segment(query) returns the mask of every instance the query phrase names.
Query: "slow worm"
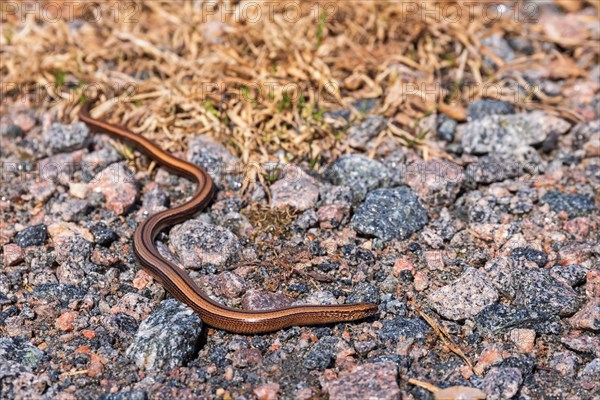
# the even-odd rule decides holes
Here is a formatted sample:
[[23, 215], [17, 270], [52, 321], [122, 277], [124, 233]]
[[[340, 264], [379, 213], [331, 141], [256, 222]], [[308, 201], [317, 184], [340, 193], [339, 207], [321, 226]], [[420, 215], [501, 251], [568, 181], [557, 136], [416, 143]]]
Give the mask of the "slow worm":
[[91, 117], [89, 113], [90, 102], [86, 102], [82, 107], [79, 113], [80, 120], [86, 123], [93, 131], [106, 133], [115, 138], [129, 143], [167, 169], [174, 173], [195, 181], [197, 187], [191, 200], [179, 206], [151, 215], [136, 228], [134, 235], [133, 250], [141, 265], [169, 291], [175, 298], [191, 307], [207, 325], [232, 332], [250, 334], [276, 331], [287, 327], [324, 324], [358, 320], [374, 315], [377, 311], [377, 305], [368, 303], [360, 303], [337, 305], [305, 305], [266, 310], [249, 311], [226, 307], [214, 301], [199, 288], [186, 272], [161, 256], [154, 244], [157, 236], [162, 230], [184, 220], [205, 208], [212, 199], [215, 189], [211, 178], [204, 169], [175, 157], [164, 151], [151, 141], [123, 127], [107, 123]]

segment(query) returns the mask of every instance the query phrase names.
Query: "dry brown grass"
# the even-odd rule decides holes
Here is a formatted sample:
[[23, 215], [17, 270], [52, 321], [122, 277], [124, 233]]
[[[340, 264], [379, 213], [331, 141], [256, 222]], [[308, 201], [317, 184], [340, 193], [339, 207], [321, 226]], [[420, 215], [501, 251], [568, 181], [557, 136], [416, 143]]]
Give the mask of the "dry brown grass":
[[[589, 67], [598, 61], [597, 37], [587, 36], [575, 41], [549, 36], [538, 25], [508, 18], [491, 23], [482, 16], [483, 5], [472, 9], [473, 18], [462, 17], [455, 21], [417, 12], [402, 2], [383, 1], [323, 2], [316, 13], [316, 3], [301, 2], [301, 18], [289, 18], [292, 2], [280, 1], [270, 17], [263, 7], [262, 16], [253, 22], [251, 1], [221, 1], [208, 3], [234, 12], [226, 15], [203, 13], [202, 1], [143, 1], [132, 3], [101, 2], [102, 18], [89, 18], [90, 5], [83, 1], [70, 18], [68, 2], [46, 0], [35, 4], [46, 13], [14, 14], [3, 1], [4, 19], [0, 33], [2, 62], [3, 92], [10, 99], [18, 90], [36, 107], [54, 112], [59, 119], [74, 119], [81, 96], [100, 96], [97, 113], [155, 139], [168, 150], [181, 150], [188, 134], [210, 133], [245, 162], [284, 161], [305, 161], [318, 168], [323, 154], [330, 157], [347, 150], [338, 145], [339, 134], [322, 122], [322, 110], [350, 108], [354, 99], [378, 98], [378, 112], [393, 118], [393, 124], [385, 133], [430, 154], [441, 153], [416, 129], [416, 121], [437, 110], [462, 120], [467, 101], [482, 95], [478, 89], [467, 95], [464, 82], [505, 86], [515, 82], [526, 85], [518, 71], [554, 62], [560, 63], [567, 80], [579, 76], [573, 60], [584, 60]], [[509, 36], [529, 36], [533, 41], [535, 53], [505, 65], [496, 55], [483, 51], [480, 39], [496, 32]], [[578, 116], [566, 111], [560, 99], [543, 97], [535, 103], [518, 103], [521, 108], [544, 108], [575, 120]], [[410, 82], [436, 88], [424, 94], [407, 89]], [[486, 68], [483, 62], [484, 52], [501, 66], [495, 72]], [[558, 44], [563, 51], [546, 53], [541, 45], [542, 41]], [[458, 95], [460, 102], [447, 103], [447, 93]], [[413, 2], [418, 7], [432, 7], [432, 2]], [[63, 5], [62, 18], [56, 18], [59, 3]], [[286, 92], [293, 87], [301, 96]], [[336, 9], [326, 13], [328, 3]], [[353, 117], [362, 118], [355, 109]], [[444, 0], [442, 8], [452, 3]]]

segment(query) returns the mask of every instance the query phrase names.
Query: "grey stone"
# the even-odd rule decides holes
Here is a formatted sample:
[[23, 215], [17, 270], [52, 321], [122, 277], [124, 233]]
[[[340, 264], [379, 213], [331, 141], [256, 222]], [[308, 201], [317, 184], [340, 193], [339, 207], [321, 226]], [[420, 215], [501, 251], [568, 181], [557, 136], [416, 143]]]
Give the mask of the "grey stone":
[[545, 171], [545, 164], [535, 149], [530, 146], [521, 146], [512, 150], [510, 154], [498, 153], [482, 156], [476, 161], [470, 164], [465, 168], [465, 172], [467, 183], [484, 184], [499, 182], [529, 174], [535, 176], [539, 175]]
[[395, 238], [405, 240], [413, 233], [423, 228], [428, 221], [428, 211], [423, 207], [415, 193], [409, 188], [405, 186], [400, 187], [377, 189], [368, 194], [364, 203], [359, 206], [351, 220], [351, 227], [360, 234], [377, 237], [385, 241]]
[[94, 238], [95, 243], [99, 244], [103, 246], [110, 246], [110, 244], [118, 239], [118, 235], [112, 230], [108, 228], [102, 223], [99, 223], [93, 226], [92, 226], [90, 230]]
[[539, 267], [543, 267], [548, 261], [548, 256], [542, 251], [538, 250], [528, 247], [519, 247], [511, 250], [510, 256], [513, 258], [518, 259], [522, 258], [529, 261], [536, 263]]
[[59, 123], [53, 123], [45, 133], [43, 140], [50, 155], [64, 152], [68, 152], [82, 148], [86, 145], [89, 139], [89, 128], [82, 122], [78, 122], [70, 125], [66, 125]]
[[360, 113], [366, 114], [370, 113], [377, 105], [377, 100], [375, 99], [359, 99], [352, 102], [352, 106], [358, 110], [356, 111], [362, 112]]
[[438, 139], [448, 142], [452, 142], [454, 139], [455, 133], [458, 125], [457, 121], [442, 114], [438, 115], [437, 135]]
[[532, 329], [539, 333], [547, 334], [552, 333], [559, 333], [560, 327], [558, 317], [548, 313], [529, 310], [510, 306], [502, 304], [493, 304], [480, 311], [474, 318], [475, 326], [482, 335], [488, 337], [504, 334], [515, 328], [526, 329]]
[[549, 136], [553, 134], [559, 135], [565, 133], [570, 127], [569, 123], [557, 117], [541, 112], [536, 111], [531, 113], [523, 113], [507, 115], [493, 115], [461, 125], [458, 129], [463, 148], [466, 153], [475, 154], [500, 153], [510, 155], [516, 148], [540, 144]]
[[578, 365], [581, 361], [581, 358], [574, 353], [570, 351], [562, 351], [554, 353], [548, 361], [548, 366], [558, 371], [561, 375], [566, 376], [573, 375], [576, 371]]
[[560, 265], [556, 265], [551, 268], [550, 273], [555, 279], [568, 283], [571, 287], [575, 287], [581, 285], [586, 282], [586, 275], [589, 269], [581, 265], [577, 264], [574, 264], [565, 266]]
[[[490, 51], [498, 56], [502, 61], [507, 62], [511, 61], [515, 59], [516, 55], [506, 39], [499, 33], [495, 33], [480, 40], [481, 44]], [[484, 65], [489, 69], [493, 69], [496, 65], [494, 61], [488, 56], [484, 56]]]
[[298, 217], [294, 223], [294, 226], [302, 230], [307, 230], [317, 225], [318, 221], [318, 217], [314, 209], [309, 209], [303, 213]]
[[340, 185], [348, 187], [352, 190], [354, 201], [359, 202], [363, 200], [368, 192], [376, 188], [389, 186], [391, 182], [391, 172], [381, 163], [361, 155], [350, 154], [343, 156], [327, 168], [324, 173], [326, 179], [336, 185]]
[[12, 338], [0, 338], [0, 359], [4, 358], [10, 360], [17, 362], [30, 370], [36, 368], [44, 356], [44, 352], [32, 344], [27, 339], [16, 337]]
[[126, 352], [129, 358], [133, 360], [139, 368], [150, 370], [161, 370], [175, 368], [184, 365], [195, 356], [198, 347], [202, 326], [202, 322], [192, 309], [174, 299], [162, 301], [158, 308], [146, 319], [140, 325], [136, 334]]
[[335, 347], [341, 339], [331, 336], [325, 336], [320, 339], [311, 349], [305, 357], [303, 363], [304, 367], [310, 370], [317, 370], [321, 371], [330, 366], [334, 359], [335, 351]]
[[487, 395], [487, 399], [490, 400], [511, 399], [518, 391], [523, 382], [522, 372], [517, 368], [504, 368], [492, 367], [488, 372], [482, 382], [481, 388]]
[[561, 316], [569, 316], [575, 313], [581, 305], [577, 297], [577, 293], [570, 287], [556, 280], [547, 270], [541, 269], [523, 269], [515, 272], [516, 293], [514, 303], [515, 305], [524, 307], [532, 310], [544, 312]]
[[505, 101], [497, 100], [482, 99], [480, 100], [475, 100], [468, 105], [468, 121], [472, 121], [480, 119], [487, 116], [494, 115], [504, 115], [513, 114], [515, 110], [513, 105]]
[[178, 257], [186, 268], [198, 269], [207, 264], [211, 264], [221, 268], [239, 258], [239, 251], [241, 246], [237, 237], [228, 229], [203, 222], [197, 219], [192, 219], [174, 227], [171, 231], [169, 238], [169, 242], [175, 251]]
[[240, 188], [243, 177], [239, 172], [239, 160], [234, 156], [222, 145], [216, 142], [209, 135], [198, 135], [191, 139], [188, 144], [187, 159], [194, 164], [205, 168], [216, 184], [220, 187], [225, 187], [236, 190]]
[[386, 119], [380, 116], [370, 116], [358, 125], [352, 126], [348, 131], [348, 142], [351, 147], [359, 149], [366, 149], [370, 141], [386, 128], [387, 123]]
[[100, 395], [99, 400], [148, 400], [148, 392], [141, 390], [127, 390], [125, 391], [121, 391], [116, 393], [104, 394]]
[[553, 211], [558, 212], [565, 211], [569, 218], [588, 215], [596, 209], [594, 198], [591, 196], [579, 194], [568, 194], [552, 190], [545, 193], [541, 199], [541, 204], [548, 204]]
[[84, 220], [89, 214], [93, 208], [91, 204], [87, 200], [73, 199], [62, 200], [64, 201], [57, 202], [52, 205], [51, 210], [52, 214], [58, 217], [63, 221], [75, 221], [75, 222]]
[[31, 295], [36, 298], [48, 302], [56, 301], [63, 307], [68, 305], [72, 300], [80, 300], [88, 293], [84, 287], [68, 284], [56, 284], [48, 283], [35, 286]]
[[362, 302], [371, 303], [375, 304], [379, 302], [379, 289], [375, 286], [367, 282], [361, 282], [355, 286], [352, 292], [348, 297], [347, 302], [350, 303], [358, 303]]
[[317, 184], [314, 179], [299, 169], [299, 176], [293, 176], [288, 174], [271, 185], [271, 192], [272, 196], [271, 207], [273, 208], [289, 206], [300, 211], [304, 211], [313, 208], [317, 202], [319, 194], [319, 189]]
[[378, 332], [378, 339], [384, 342], [396, 342], [403, 338], [410, 339], [424, 339], [428, 332], [431, 328], [422, 318], [409, 318], [399, 317], [391, 320], [385, 320], [382, 322], [383, 326]]
[[405, 181], [407, 185], [417, 192], [418, 196], [427, 204], [433, 207], [441, 207], [453, 205], [457, 196], [461, 189], [465, 177], [462, 168], [458, 165], [443, 159], [436, 159], [435, 158], [427, 161], [411, 163], [406, 170]]
[[36, 246], [43, 245], [46, 241], [48, 236], [46, 224], [39, 224], [24, 229], [16, 234], [13, 240], [18, 245], [23, 248], [31, 246]]
[[587, 389], [591, 389], [597, 393], [597, 391], [600, 387], [600, 358], [595, 358], [584, 367], [581, 373], [582, 386]]
[[439, 314], [448, 319], [456, 321], [465, 319], [474, 316], [484, 308], [496, 302], [499, 296], [497, 291], [485, 274], [474, 268], [468, 268], [460, 278], [452, 283], [437, 290], [429, 295], [428, 300], [432, 308]]
[[39, 376], [30, 372], [27, 368], [16, 362], [9, 360], [4, 360], [0, 359], [0, 398], [5, 399], [13, 399], [17, 400], [32, 399], [38, 399], [43, 398], [47, 388], [50, 383], [47, 377]]
[[341, 186], [325, 185], [320, 188], [319, 195], [321, 205], [333, 205], [333, 204], [345, 207], [351, 207], [353, 201], [353, 197], [352, 190], [345, 186]]

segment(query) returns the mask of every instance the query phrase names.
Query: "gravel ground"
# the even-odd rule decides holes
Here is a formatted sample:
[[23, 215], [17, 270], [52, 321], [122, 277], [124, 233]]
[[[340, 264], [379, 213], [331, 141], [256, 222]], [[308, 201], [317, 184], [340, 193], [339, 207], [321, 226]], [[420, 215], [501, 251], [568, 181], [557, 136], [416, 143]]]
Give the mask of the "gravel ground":
[[[481, 390], [490, 398], [593, 398], [600, 393], [600, 321], [598, 197], [600, 171], [598, 118], [576, 125], [542, 112], [516, 113], [508, 105], [480, 102], [469, 108], [470, 122], [454, 123], [462, 153], [453, 160], [423, 159], [410, 149], [397, 147], [373, 158], [347, 154], [316, 173], [295, 165], [271, 185], [271, 206], [261, 189], [241, 198], [238, 178], [222, 167], [237, 160], [221, 146], [204, 137], [192, 138], [187, 158], [210, 169], [221, 190], [207, 211], [173, 228], [156, 243], [163, 254], [185, 269], [212, 297], [225, 304], [246, 309], [265, 309], [293, 304], [329, 304], [364, 301], [379, 303], [379, 316], [361, 322], [320, 327], [295, 327], [271, 334], [252, 336], [235, 335], [207, 327], [190, 309], [175, 300], [137, 264], [132, 252], [132, 235], [137, 223], [148, 215], [185, 200], [192, 193], [193, 185], [164, 171], [133, 168], [104, 135], [91, 135], [82, 124], [64, 125], [23, 106], [13, 106], [3, 118], [7, 130], [2, 155], [5, 160], [2, 206], [2, 268], [0, 274], [0, 393], [3, 398], [74, 398], [133, 399], [160, 398], [297, 398], [363, 399], [432, 398], [433, 394], [410, 379], [445, 387], [465, 386]], [[526, 146], [539, 164], [535, 174], [504, 164], [497, 161]], [[352, 124], [350, 142], [369, 135], [380, 117]], [[438, 331], [446, 331], [473, 365], [472, 369], [445, 345]], [[551, 135], [559, 135], [550, 149], [540, 147]], [[440, 117], [445, 130], [449, 119]]]
[[[305, 164], [281, 166], [283, 172], [270, 186], [271, 202], [260, 187], [242, 196], [241, 179], [229, 167], [239, 161], [222, 146], [202, 134], [189, 139], [188, 152], [180, 156], [209, 169], [220, 190], [208, 210], [160, 235], [157, 245], [163, 255], [183, 267], [210, 296], [224, 304], [245, 309], [266, 309], [294, 304], [332, 304], [363, 301], [379, 303], [380, 315], [360, 322], [317, 327], [295, 327], [270, 334], [242, 336], [212, 329], [141, 269], [132, 252], [132, 238], [136, 225], [148, 215], [183, 202], [193, 193], [193, 184], [157, 168], [149, 168], [146, 158], [127, 159], [105, 135], [91, 135], [82, 123], [65, 125], [48, 114], [17, 104], [1, 115], [3, 165], [0, 231], [0, 397], [10, 399], [198, 399], [434, 399], [430, 384], [455, 395], [473, 387], [472, 399], [483, 392], [489, 399], [591, 399], [600, 397], [600, 235], [598, 214], [600, 186], [600, 121], [597, 107], [600, 89], [593, 71], [578, 83], [595, 93], [589, 104], [583, 104], [587, 121], [576, 124], [543, 111], [523, 111], [500, 101], [478, 100], [469, 104], [467, 121], [459, 122], [442, 115], [431, 115], [435, 141], [452, 155], [452, 160], [429, 158], [391, 141], [373, 147], [374, 138], [387, 126], [386, 116], [367, 114], [362, 121], [350, 121], [340, 142], [358, 153], [374, 148], [374, 157], [347, 153], [314, 172]], [[516, 51], [502, 38], [490, 37], [485, 44], [513, 59]], [[348, 110], [331, 110], [347, 116]]]

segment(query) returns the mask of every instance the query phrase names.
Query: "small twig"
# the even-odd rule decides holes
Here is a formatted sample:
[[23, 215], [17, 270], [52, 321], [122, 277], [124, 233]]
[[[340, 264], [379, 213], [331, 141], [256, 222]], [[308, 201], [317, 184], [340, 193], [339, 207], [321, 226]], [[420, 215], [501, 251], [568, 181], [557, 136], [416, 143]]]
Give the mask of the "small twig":
[[473, 368], [473, 366], [467, 357], [457, 344], [454, 341], [447, 331], [440, 326], [436, 321], [423, 312], [415, 305], [415, 309], [420, 316], [425, 319], [428, 324], [433, 328], [436, 333], [440, 338], [448, 349], [456, 354], [461, 357], [473, 372], [476, 373]]

